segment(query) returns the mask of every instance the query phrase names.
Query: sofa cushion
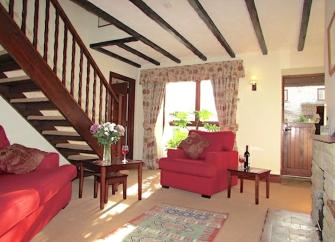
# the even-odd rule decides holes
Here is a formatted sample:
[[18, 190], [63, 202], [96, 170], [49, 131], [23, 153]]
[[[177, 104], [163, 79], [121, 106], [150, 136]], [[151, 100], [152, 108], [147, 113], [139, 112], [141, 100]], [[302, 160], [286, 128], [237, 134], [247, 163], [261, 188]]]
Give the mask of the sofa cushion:
[[200, 135], [206, 139], [209, 142], [209, 146], [204, 149], [200, 156], [201, 159], [205, 159], [206, 155], [207, 152], [228, 151], [234, 150], [233, 149], [234, 145], [235, 135], [233, 132], [229, 131], [209, 132], [193, 130], [191, 130], [190, 133], [196, 133]]
[[7, 137], [3, 127], [0, 124], [0, 149], [4, 148], [10, 145], [10, 143]]
[[55, 194], [76, 177], [77, 173], [75, 166], [71, 165], [65, 165], [55, 169], [49, 170], [36, 172], [32, 172], [27, 174], [21, 175], [0, 175], [0, 180], [1, 188], [0, 192], [1, 194], [19, 190], [33, 190], [38, 192], [39, 199], [39, 203], [43, 204], [53, 197]]
[[33, 212], [39, 207], [40, 202], [39, 198], [39, 194], [37, 190], [26, 188], [28, 189], [17, 189], [5, 192], [3, 192], [1, 188], [0, 195], [0, 208], [1, 206], [0, 213], [0, 236], [6, 232], [15, 225]]
[[191, 175], [203, 177], [212, 177], [216, 176], [216, 170], [214, 166], [210, 165], [203, 160], [181, 159], [177, 159], [161, 158], [159, 162], [159, 168], [164, 170]]
[[196, 133], [190, 133], [186, 139], [182, 141], [178, 147], [179, 148], [183, 149], [183, 150], [187, 156], [188, 157], [192, 159], [198, 159], [205, 148], [209, 146], [209, 142], [204, 138], [200, 135]]
[[14, 144], [1, 149], [0, 150], [0, 172], [6, 173], [19, 174], [23, 174], [28, 173], [36, 169], [47, 154], [47, 152], [32, 148], [29, 148], [18, 144]]

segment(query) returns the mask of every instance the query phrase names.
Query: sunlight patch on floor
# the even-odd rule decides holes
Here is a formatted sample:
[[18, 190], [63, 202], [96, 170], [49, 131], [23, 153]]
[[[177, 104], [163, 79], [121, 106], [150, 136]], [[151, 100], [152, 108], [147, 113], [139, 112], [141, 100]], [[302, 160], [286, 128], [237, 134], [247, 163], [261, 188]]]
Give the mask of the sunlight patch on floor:
[[[158, 178], [158, 176], [160, 175], [156, 174], [143, 179], [142, 184], [142, 192], [143, 190], [142, 197], [144, 198], [148, 198], [156, 189], [160, 188], [160, 186], [158, 182], [153, 184], [152, 180], [153, 181]], [[132, 196], [137, 195], [138, 191], [138, 183], [136, 183], [128, 188], [127, 189], [127, 195]], [[153, 186], [153, 190], [152, 188]]]
[[89, 238], [92, 234], [92, 232], [90, 232], [88, 233], [83, 236], [85, 239]]
[[114, 233], [103, 239], [95, 240], [98, 242], [110, 242], [123, 241], [123, 239], [124, 239], [138, 227], [131, 224], [126, 224], [121, 227], [122, 228], [117, 229]]
[[129, 205], [122, 202], [122, 203], [117, 204], [117, 202], [109, 201], [108, 203], [108, 207], [106, 211], [101, 215], [100, 214], [99, 219], [103, 219], [104, 220], [109, 217], [111, 217], [115, 215], [119, 214], [126, 210], [129, 206]]

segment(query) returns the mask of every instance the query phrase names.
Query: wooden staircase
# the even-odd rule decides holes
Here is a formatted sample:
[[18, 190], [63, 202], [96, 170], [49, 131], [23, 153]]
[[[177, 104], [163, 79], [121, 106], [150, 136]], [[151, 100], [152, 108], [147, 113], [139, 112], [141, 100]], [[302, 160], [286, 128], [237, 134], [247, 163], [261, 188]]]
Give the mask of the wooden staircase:
[[[51, 144], [65, 157], [71, 162], [74, 162], [80, 160], [94, 160], [98, 158], [96, 154], [83, 138], [78, 134], [67, 118], [63, 116], [54, 104], [44, 95], [36, 84], [27, 76], [21, 76], [13, 78], [0, 78], [0, 93], [7, 101], [14, 108]], [[6, 72], [22, 70], [18, 65], [11, 65], [11, 69], [7, 63], [15, 63], [8, 53], [0, 55], [0, 67], [8, 66]]]
[[[35, 7], [29, 7], [27, 0], [9, 0], [8, 6], [0, 0], [0, 44], [7, 50], [0, 53], [0, 94], [14, 108], [51, 144], [65, 157], [71, 162], [75, 162], [79, 160], [93, 160], [102, 156], [102, 148], [88, 130], [92, 124], [110, 121], [119, 122], [121, 115], [121, 102], [119, 97], [114, 93], [81, 39], [70, 22], [57, 0], [29, 1]], [[34, 17], [33, 26], [27, 25], [27, 13], [28, 9], [34, 9]], [[54, 20], [54, 34], [49, 31], [51, 19], [50, 15], [51, 7], [55, 13]], [[39, 15], [42, 1], [45, 6], [45, 15], [43, 20]], [[48, 50], [51, 37], [53, 39], [53, 51]], [[60, 41], [59, 32], [63, 32], [63, 42]], [[29, 37], [29, 26], [33, 35]], [[14, 16], [23, 16], [16, 20]], [[43, 31], [38, 30], [43, 25]], [[13, 75], [13, 73], [20, 73], [20, 75]], [[69, 41], [71, 46], [68, 50]]]

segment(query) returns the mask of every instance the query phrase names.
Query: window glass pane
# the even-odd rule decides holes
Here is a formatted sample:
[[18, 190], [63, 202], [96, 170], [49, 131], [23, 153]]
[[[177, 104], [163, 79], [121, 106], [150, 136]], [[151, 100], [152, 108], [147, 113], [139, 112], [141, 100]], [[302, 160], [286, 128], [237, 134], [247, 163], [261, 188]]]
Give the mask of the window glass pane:
[[[177, 111], [180, 112], [184, 112], [193, 113], [195, 109], [195, 93], [196, 87], [195, 82], [177, 82], [175, 83], [168, 83], [166, 87], [166, 101], [165, 105], [166, 115], [166, 119], [168, 122], [172, 120], [172, 118], [170, 114]], [[189, 116], [189, 120], [194, 120], [194, 115], [190, 114]]]
[[212, 114], [210, 121], [218, 121], [217, 115], [214, 98], [212, 85], [210, 80], [204, 80], [206, 81], [201, 81], [201, 87], [200, 104], [200, 108], [201, 110], [205, 109], [211, 112]]

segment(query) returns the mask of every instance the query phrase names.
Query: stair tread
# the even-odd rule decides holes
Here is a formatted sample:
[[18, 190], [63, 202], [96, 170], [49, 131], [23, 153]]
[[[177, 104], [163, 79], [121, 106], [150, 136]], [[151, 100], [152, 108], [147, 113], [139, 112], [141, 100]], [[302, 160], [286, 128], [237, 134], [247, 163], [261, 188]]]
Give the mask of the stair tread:
[[95, 160], [99, 159], [100, 158], [96, 155], [71, 155], [67, 157], [67, 159], [75, 161], [80, 161]]
[[40, 97], [38, 98], [22, 98], [10, 99], [10, 103], [30, 103], [45, 102], [49, 101], [49, 99], [45, 97]]
[[92, 148], [88, 145], [78, 144], [64, 143], [60, 143], [55, 145], [57, 146], [55, 147], [60, 148], [72, 149], [77, 150], [83, 150], [92, 151]]
[[50, 121], [57, 120], [66, 120], [65, 117], [61, 116], [47, 116], [39, 115], [41, 116], [34, 115], [30, 115], [32, 116], [28, 116], [27, 119], [30, 120], [39, 120], [41, 121], [46, 120]]
[[76, 132], [63, 131], [51, 130], [46, 130], [42, 131], [42, 134], [45, 135], [49, 135], [64, 136], [69, 136], [80, 137], [80, 135]]
[[29, 80], [30, 80], [30, 77], [26, 76], [21, 76], [19, 77], [5, 78], [1, 78], [0, 80], [0, 84], [9, 84], [22, 81]]
[[5, 50], [1, 50], [0, 52], [0, 56], [3, 55], [5, 55], [9, 53]]

